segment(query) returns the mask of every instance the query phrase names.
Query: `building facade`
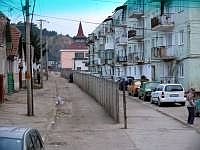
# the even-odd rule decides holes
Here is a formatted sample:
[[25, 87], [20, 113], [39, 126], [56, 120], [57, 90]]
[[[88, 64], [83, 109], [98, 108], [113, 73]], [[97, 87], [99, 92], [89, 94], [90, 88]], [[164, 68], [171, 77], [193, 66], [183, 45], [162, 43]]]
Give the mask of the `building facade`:
[[[94, 71], [102, 76], [109, 76], [113, 78], [127, 76], [132, 76], [137, 79], [144, 75], [149, 79], [165, 82], [180, 83], [187, 89], [191, 87], [200, 90], [200, 76], [198, 75], [200, 72], [200, 52], [198, 44], [200, 41], [199, 35], [200, 25], [200, 16], [199, 16], [200, 6], [199, 2], [193, 2], [182, 0], [128, 0], [125, 4], [116, 8], [112, 16], [110, 16], [99, 25], [91, 35], [94, 37], [92, 43], [88, 43], [90, 56], [95, 55], [94, 57], [90, 57], [90, 70], [92, 73], [94, 68], [97, 68], [102, 71]], [[95, 44], [99, 39], [97, 34], [101, 32], [105, 33], [104, 34], [102, 41], [104, 41], [101, 50], [96, 48]], [[101, 59], [98, 64], [91, 64], [95, 60]], [[93, 53], [101, 53], [100, 57]]]
[[87, 38], [84, 36], [81, 22], [80, 22], [77, 35], [74, 37], [73, 38], [74, 41], [73, 42], [67, 49], [60, 50], [61, 65], [61, 69], [70, 70], [82, 70], [87, 71], [88, 69], [88, 48], [86, 42]]

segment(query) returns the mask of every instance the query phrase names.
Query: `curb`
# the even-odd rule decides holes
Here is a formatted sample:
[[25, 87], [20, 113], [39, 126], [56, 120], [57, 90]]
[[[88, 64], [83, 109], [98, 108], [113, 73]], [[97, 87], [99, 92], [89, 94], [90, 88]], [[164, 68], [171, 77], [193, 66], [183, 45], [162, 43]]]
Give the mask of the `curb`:
[[135, 101], [144, 105], [147, 107], [152, 109], [162, 114], [175, 120], [188, 127], [193, 128], [199, 135], [200, 133], [200, 129], [197, 128], [197, 127], [189, 125], [184, 121], [181, 119], [175, 116], [165, 112], [156, 108], [152, 107], [152, 106], [145, 103], [143, 103], [143, 101], [130, 96], [128, 96], [129, 98], [135, 100]]

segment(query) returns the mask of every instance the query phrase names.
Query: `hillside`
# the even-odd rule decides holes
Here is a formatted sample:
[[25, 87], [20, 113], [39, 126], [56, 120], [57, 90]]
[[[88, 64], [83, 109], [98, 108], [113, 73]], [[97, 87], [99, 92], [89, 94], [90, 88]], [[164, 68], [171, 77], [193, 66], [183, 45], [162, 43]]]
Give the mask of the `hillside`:
[[48, 45], [49, 51], [54, 57], [55, 55], [58, 61], [60, 59], [59, 50], [64, 49], [66, 49], [72, 42], [73, 41], [71, 37], [62, 35], [56, 35], [52, 36], [48, 36]]
[[[60, 56], [59, 53], [59, 50], [67, 48], [72, 42], [74, 40], [69, 35], [65, 35], [57, 34], [57, 32], [55, 31], [48, 31], [47, 29], [43, 29], [43, 42], [45, 45], [46, 41], [46, 36], [48, 40], [48, 47], [50, 55], [55, 56], [55, 57], [59, 63]], [[40, 31], [36, 24], [32, 24], [31, 31], [32, 34], [30, 34], [35, 36], [34, 40], [35, 39], [37, 44], [41, 44], [39, 43], [39, 39]], [[17, 22], [19, 23], [15, 24], [20, 31], [21, 31], [23, 39], [25, 39], [25, 30], [24, 23], [22, 22]], [[40, 51], [40, 48], [36, 50], [36, 51]], [[31, 40], [33, 37], [34, 36], [31, 36]], [[40, 54], [40, 52], [37, 53]]]

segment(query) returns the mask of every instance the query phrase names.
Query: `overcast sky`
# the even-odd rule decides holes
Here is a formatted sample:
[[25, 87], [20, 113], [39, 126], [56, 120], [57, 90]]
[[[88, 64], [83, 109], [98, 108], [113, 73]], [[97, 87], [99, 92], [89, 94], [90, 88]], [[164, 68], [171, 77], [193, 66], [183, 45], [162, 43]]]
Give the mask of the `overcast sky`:
[[[39, 23], [35, 20], [42, 19], [49, 21], [45, 23], [44, 24], [44, 28], [57, 31], [60, 35], [60, 33], [64, 34], [68, 34], [72, 36], [76, 35], [79, 22], [80, 21], [82, 21], [83, 29], [86, 36], [94, 30], [97, 25], [95, 24], [91, 24], [94, 23], [99, 23], [103, 21], [107, 16], [112, 15], [112, 13], [116, 7], [120, 6], [126, 1], [124, 0], [36, 0], [35, 14], [34, 19], [34, 23]], [[20, 0], [0, 0], [0, 10], [8, 16], [11, 20], [13, 22], [23, 21], [23, 16], [21, 10], [20, 12], [21, 7]], [[34, 0], [30, 0], [31, 5], [31, 9], [32, 8]], [[22, 0], [23, 4], [26, 0]], [[85, 23], [86, 22], [93, 22], [91, 23]], [[42, 16], [37, 16], [37, 15], [41, 15]], [[57, 17], [57, 20], [56, 18], [52, 17]], [[48, 17], [43, 17], [46, 16]]]

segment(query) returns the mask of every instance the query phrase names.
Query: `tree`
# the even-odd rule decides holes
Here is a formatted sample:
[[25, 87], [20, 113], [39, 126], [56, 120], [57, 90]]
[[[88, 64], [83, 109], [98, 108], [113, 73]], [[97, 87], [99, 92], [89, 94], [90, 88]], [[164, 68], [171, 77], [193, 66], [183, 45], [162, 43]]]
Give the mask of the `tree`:
[[[38, 64], [40, 59], [40, 42], [39, 33], [39, 29], [38, 29], [36, 24], [32, 24], [31, 27], [31, 33], [30, 38], [31, 46], [33, 46], [34, 50], [34, 54], [32, 54], [34, 59], [33, 58], [33, 62]], [[18, 54], [19, 54], [19, 58], [22, 58], [23, 55], [22, 54], [24, 51], [24, 56], [26, 61], [26, 52], [25, 39], [24, 41], [25, 37], [25, 27], [24, 23], [20, 22], [16, 24], [16, 27], [20, 30], [22, 35], [20, 39], [19, 49]], [[43, 53], [43, 57], [44, 55], [46, 50], [45, 49], [46, 43], [43, 43], [42, 45]]]

